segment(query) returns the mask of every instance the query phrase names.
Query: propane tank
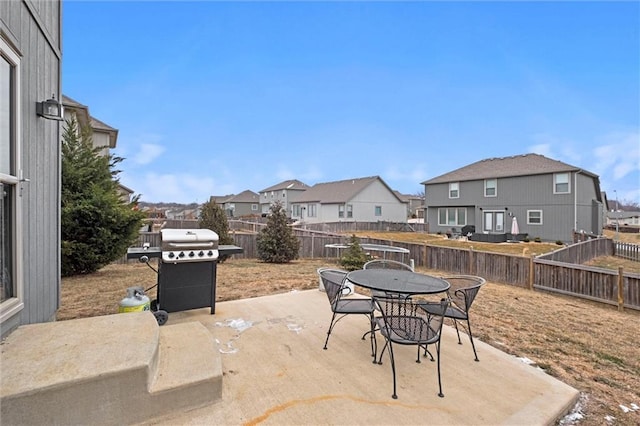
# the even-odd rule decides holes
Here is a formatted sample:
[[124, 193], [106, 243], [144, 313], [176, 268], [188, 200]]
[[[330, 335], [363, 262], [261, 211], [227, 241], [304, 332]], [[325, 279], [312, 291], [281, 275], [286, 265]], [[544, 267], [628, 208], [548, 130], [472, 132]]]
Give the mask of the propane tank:
[[121, 301], [119, 305], [119, 313], [150, 311], [150, 301], [149, 297], [145, 295], [143, 287], [138, 286], [127, 288], [127, 296], [123, 299]]

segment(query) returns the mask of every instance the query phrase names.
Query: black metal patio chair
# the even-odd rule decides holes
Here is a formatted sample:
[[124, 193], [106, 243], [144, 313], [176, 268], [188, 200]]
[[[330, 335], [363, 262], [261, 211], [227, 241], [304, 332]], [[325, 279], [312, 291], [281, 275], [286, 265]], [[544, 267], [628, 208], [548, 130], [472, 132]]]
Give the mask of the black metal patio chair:
[[336, 269], [323, 269], [318, 271], [331, 307], [332, 313], [332, 317], [323, 349], [327, 349], [329, 338], [333, 329], [338, 322], [347, 315], [354, 314], [359, 314], [367, 316], [369, 321], [370, 330], [363, 335], [362, 339], [368, 334], [370, 334], [372, 356], [375, 362], [377, 346], [375, 339], [374, 326], [374, 314], [375, 306], [371, 297], [350, 297], [352, 292], [346, 278], [348, 272]]
[[429, 311], [419, 308], [420, 300], [401, 294], [387, 293], [383, 296], [374, 296], [374, 300], [383, 315], [375, 318], [380, 334], [386, 339], [385, 346], [381, 352], [380, 360], [386, 347], [389, 354], [393, 378], [393, 398], [397, 400], [396, 371], [393, 344], [408, 345], [415, 345], [417, 349], [417, 357], [416, 362], [420, 362], [420, 349], [426, 350], [430, 344], [436, 344], [438, 384], [439, 388], [438, 396], [443, 397], [440, 367], [440, 346], [442, 327], [444, 320], [444, 314], [450, 303], [448, 299], [443, 299]]
[[[464, 275], [442, 277], [451, 284], [447, 293], [451, 304], [447, 309], [444, 316], [452, 320], [455, 326], [458, 338], [458, 344], [462, 344], [459, 331], [458, 322], [466, 322], [466, 331], [469, 337], [474, 353], [475, 361], [479, 361], [473, 339], [471, 328], [469, 312], [472, 305], [480, 289], [485, 284], [486, 280], [478, 276]], [[434, 312], [439, 310], [438, 304], [433, 302], [421, 302], [420, 307], [428, 312]]]

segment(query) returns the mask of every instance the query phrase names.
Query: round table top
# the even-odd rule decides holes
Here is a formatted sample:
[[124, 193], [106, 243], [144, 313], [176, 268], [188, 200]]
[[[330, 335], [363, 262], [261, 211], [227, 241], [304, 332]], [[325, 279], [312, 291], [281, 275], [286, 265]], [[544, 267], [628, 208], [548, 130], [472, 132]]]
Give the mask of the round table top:
[[450, 285], [446, 280], [429, 275], [404, 270], [382, 269], [367, 269], [349, 272], [347, 279], [356, 285], [370, 289], [386, 292], [394, 292], [408, 294], [432, 294], [445, 292], [449, 289]]

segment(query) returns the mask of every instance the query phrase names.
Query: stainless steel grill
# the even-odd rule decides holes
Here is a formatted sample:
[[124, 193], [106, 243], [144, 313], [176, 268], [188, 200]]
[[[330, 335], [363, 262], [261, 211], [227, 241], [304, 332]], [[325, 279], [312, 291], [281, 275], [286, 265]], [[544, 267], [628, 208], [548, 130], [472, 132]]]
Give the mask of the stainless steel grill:
[[216, 265], [219, 254], [218, 247], [218, 234], [208, 229], [162, 229], [161, 234], [161, 261], [159, 265], [158, 280], [158, 308], [169, 312], [174, 312], [211, 306], [211, 314], [215, 314], [216, 272]]

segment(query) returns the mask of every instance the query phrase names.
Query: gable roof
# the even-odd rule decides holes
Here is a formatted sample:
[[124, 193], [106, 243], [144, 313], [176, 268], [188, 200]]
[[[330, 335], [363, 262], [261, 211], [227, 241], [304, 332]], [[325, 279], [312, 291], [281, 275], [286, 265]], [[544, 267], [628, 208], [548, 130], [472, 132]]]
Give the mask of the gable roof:
[[354, 198], [359, 193], [378, 179], [400, 202], [404, 202], [398, 196], [379, 176], [373, 176], [371, 177], [357, 178], [331, 182], [321, 183], [316, 184], [309, 189], [300, 194], [295, 201], [296, 203], [303, 202], [319, 202], [326, 204], [344, 203]]
[[309, 189], [310, 187], [302, 182], [298, 180], [293, 179], [291, 180], [286, 180], [277, 184], [267, 188], [260, 191], [260, 193], [272, 191], [288, 189], [289, 190], [299, 190], [303, 191]]
[[92, 116], [90, 116], [90, 122], [91, 128], [95, 131], [100, 131], [109, 134], [109, 148], [115, 148], [117, 143], [118, 130], [114, 128], [99, 120]]
[[246, 190], [236, 195], [233, 195], [224, 200], [225, 203], [257, 203], [259, 200], [259, 195], [251, 190]]
[[579, 171], [597, 179], [597, 175], [568, 164], [548, 158], [542, 155], [530, 153], [522, 155], [508, 157], [484, 159], [479, 161], [423, 182], [421, 184], [432, 184], [474, 180], [507, 177], [534, 175], [567, 172], [574, 172]]

